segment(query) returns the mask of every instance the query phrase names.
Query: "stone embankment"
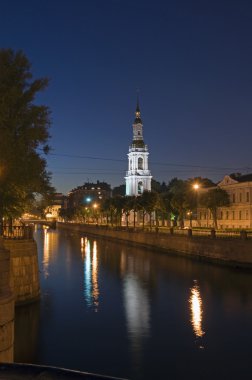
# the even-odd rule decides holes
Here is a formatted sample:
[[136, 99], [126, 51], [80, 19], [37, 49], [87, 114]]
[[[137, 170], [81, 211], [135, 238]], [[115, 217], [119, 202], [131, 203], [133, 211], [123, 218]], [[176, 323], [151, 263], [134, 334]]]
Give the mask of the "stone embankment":
[[4, 247], [10, 251], [10, 264], [11, 271], [10, 282], [10, 286], [12, 290], [15, 297], [15, 301], [16, 305], [18, 304], [31, 302], [39, 298], [40, 293], [38, 260], [37, 247], [36, 242], [32, 239], [5, 239], [4, 242]]
[[190, 236], [170, 234], [170, 232], [162, 233], [148, 232], [128, 230], [118, 230], [101, 226], [77, 224], [73, 223], [58, 223], [57, 226], [62, 229], [80, 232], [98, 237], [116, 240], [129, 244], [141, 246], [169, 253], [175, 255], [181, 255], [189, 258], [193, 258], [199, 260], [222, 264], [239, 268], [243, 268], [252, 269], [252, 239], [245, 239], [228, 237], [222, 238], [216, 238], [209, 236]]
[[14, 329], [14, 297], [10, 287], [11, 266], [10, 261], [10, 253], [4, 248], [2, 239], [0, 237], [0, 362], [12, 362], [13, 360]]

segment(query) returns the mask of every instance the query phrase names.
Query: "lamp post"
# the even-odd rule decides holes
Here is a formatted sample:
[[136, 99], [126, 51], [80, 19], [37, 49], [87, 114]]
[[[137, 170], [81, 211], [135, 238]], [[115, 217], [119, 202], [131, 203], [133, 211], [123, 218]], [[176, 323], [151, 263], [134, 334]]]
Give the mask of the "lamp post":
[[94, 217], [96, 221], [96, 223], [98, 223], [98, 219], [97, 212], [98, 204], [96, 203], [93, 204], [94, 213]]
[[191, 229], [192, 227], [192, 211], [188, 211], [187, 214], [189, 218], [190, 226]]
[[193, 186], [193, 188], [196, 194], [196, 220], [198, 224], [198, 191], [200, 187], [199, 183], [194, 183]]

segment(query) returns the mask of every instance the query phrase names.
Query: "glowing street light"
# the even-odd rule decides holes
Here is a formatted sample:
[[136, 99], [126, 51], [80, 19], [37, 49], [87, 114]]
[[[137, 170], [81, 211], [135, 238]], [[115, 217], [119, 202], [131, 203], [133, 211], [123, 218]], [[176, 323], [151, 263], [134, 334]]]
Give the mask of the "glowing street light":
[[200, 187], [199, 183], [194, 183], [193, 186], [194, 191], [195, 189], [196, 195], [196, 219], [198, 222], [198, 191]]
[[197, 191], [199, 189], [200, 185], [198, 183], [194, 183], [196, 184], [193, 184], [193, 189]]

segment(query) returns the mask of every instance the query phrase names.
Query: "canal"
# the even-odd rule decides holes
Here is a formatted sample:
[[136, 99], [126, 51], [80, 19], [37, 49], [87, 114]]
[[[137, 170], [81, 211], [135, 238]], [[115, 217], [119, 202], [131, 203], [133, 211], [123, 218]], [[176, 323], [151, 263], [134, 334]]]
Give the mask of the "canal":
[[48, 230], [40, 228], [34, 233], [38, 245], [41, 289], [41, 298], [39, 302], [16, 308], [15, 345], [15, 361], [49, 365], [132, 379], [250, 379], [252, 370], [251, 358], [252, 354], [252, 273], [206, 264], [109, 241], [92, 238], [83, 234], [57, 230]]

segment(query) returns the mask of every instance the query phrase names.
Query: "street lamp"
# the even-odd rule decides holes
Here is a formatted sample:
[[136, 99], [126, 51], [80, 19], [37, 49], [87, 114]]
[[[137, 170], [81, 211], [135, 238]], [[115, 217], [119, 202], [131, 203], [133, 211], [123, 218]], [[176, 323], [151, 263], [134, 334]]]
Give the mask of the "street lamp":
[[97, 225], [98, 223], [98, 218], [97, 209], [99, 205], [96, 203], [94, 203], [92, 207], [93, 207], [94, 211], [94, 218], [95, 218]]
[[194, 191], [195, 189], [196, 195], [196, 220], [198, 223], [198, 191], [200, 187], [199, 183], [194, 183], [193, 186]]
[[192, 211], [188, 211], [187, 214], [189, 218], [190, 224], [190, 228], [192, 228]]

